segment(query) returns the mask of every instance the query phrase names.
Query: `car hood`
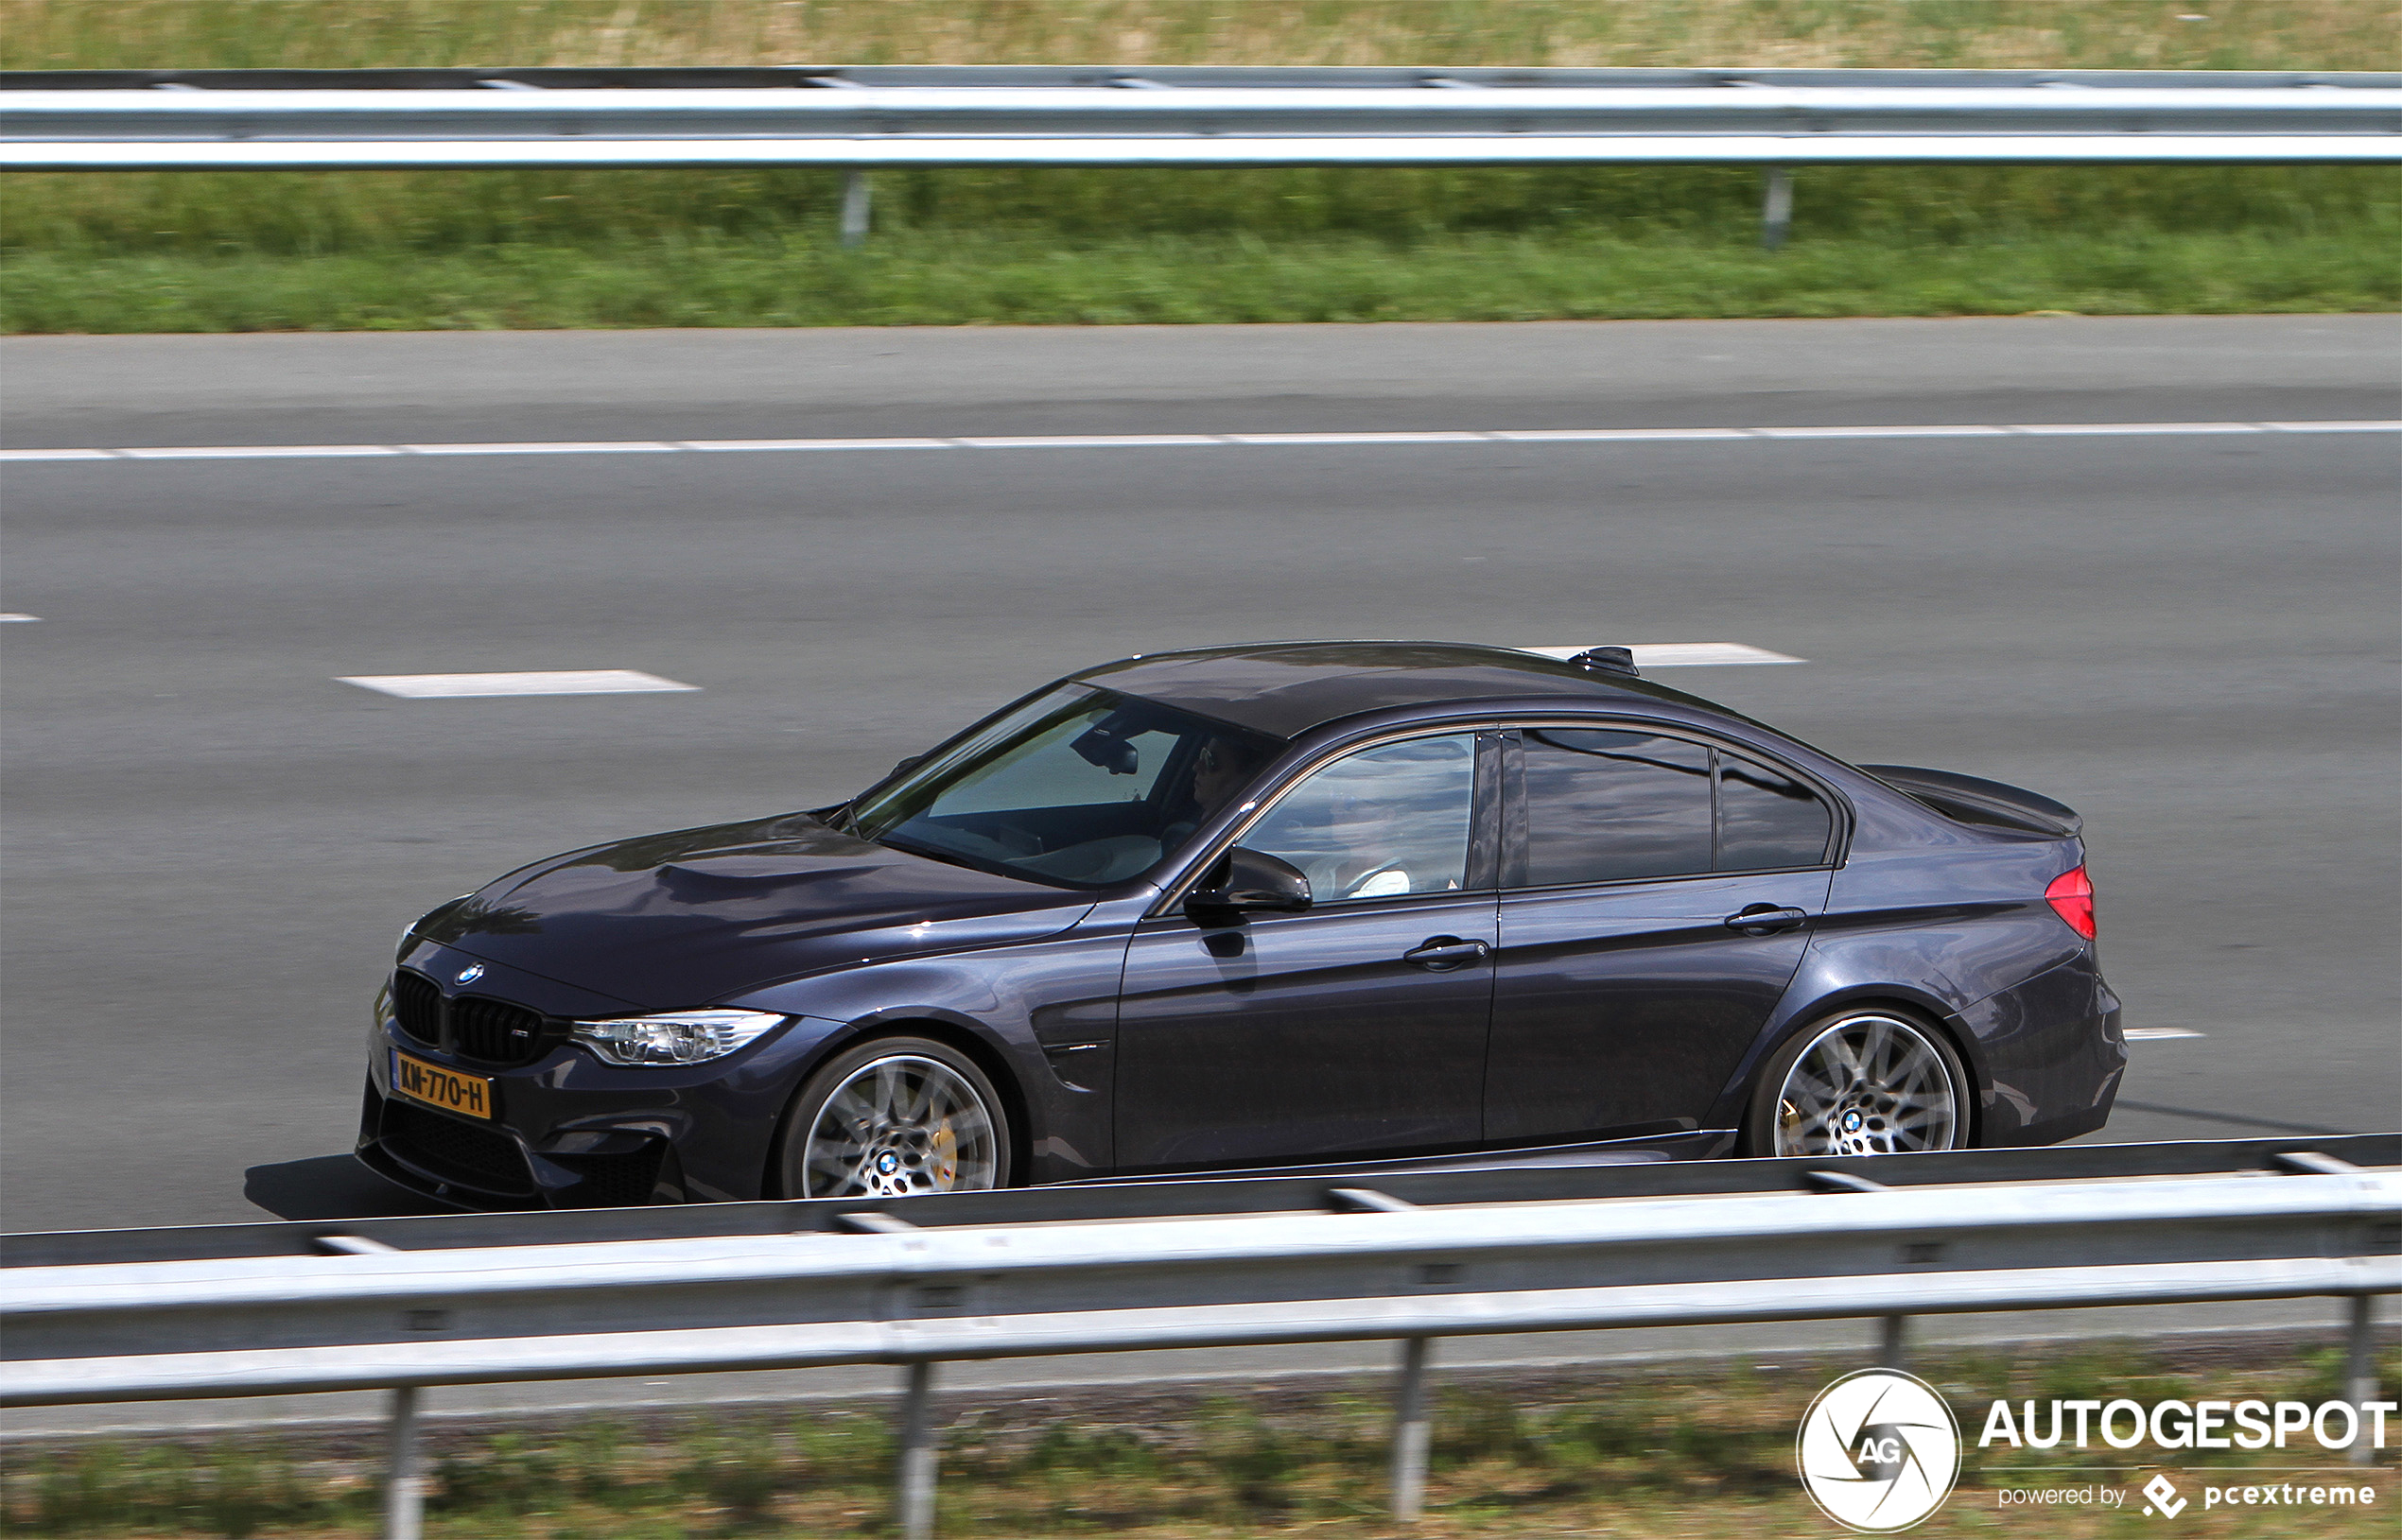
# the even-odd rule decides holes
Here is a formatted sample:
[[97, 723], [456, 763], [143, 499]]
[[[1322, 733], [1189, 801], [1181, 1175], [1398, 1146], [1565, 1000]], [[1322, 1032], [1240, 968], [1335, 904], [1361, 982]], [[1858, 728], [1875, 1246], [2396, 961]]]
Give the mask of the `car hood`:
[[1073, 926], [1093, 906], [1090, 896], [950, 865], [857, 839], [803, 814], [642, 838], [572, 853], [522, 870], [425, 918], [415, 934], [472, 955], [655, 1010], [703, 1006], [787, 978], [837, 966], [1038, 939]]

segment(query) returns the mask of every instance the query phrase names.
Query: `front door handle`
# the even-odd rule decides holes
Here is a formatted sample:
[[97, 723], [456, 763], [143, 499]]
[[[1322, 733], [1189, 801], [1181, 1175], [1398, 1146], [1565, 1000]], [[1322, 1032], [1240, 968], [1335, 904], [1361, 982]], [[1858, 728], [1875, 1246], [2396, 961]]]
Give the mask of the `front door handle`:
[[1488, 943], [1479, 940], [1464, 940], [1452, 936], [1438, 936], [1403, 954], [1402, 960], [1431, 971], [1449, 971], [1484, 959], [1491, 952]]
[[1807, 923], [1809, 916], [1808, 911], [1796, 908], [1756, 904], [1724, 919], [1726, 926], [1747, 935], [1765, 936], [1795, 928]]

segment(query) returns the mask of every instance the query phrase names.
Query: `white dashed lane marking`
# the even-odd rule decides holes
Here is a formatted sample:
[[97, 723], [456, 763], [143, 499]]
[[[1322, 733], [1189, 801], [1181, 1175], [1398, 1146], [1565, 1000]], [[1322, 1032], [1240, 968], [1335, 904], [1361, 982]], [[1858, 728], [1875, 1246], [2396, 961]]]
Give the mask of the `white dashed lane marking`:
[[0, 623], [21, 623], [39, 622], [42, 617], [28, 614], [15, 613], [0, 613]]
[[[1749, 665], [1799, 664], [1807, 660], [1743, 644], [1721, 642], [1627, 644], [1637, 668]], [[1530, 646], [1514, 649], [1563, 660], [1573, 658], [1596, 643], [1569, 646]]]
[[20, 463], [109, 460], [236, 459], [793, 452], [797, 453], [975, 449], [1058, 449], [1586, 443], [2040, 437], [2343, 434], [2402, 432], [2402, 421], [2345, 420], [2313, 422], [1932, 424], [1433, 431], [777, 439], [83, 448], [0, 449], [0, 461]]
[[700, 687], [633, 670], [588, 670], [581, 671], [509, 672], [339, 677], [339, 681], [392, 696], [414, 699], [433, 699], [515, 696], [617, 694], [697, 691]]
[[2129, 1041], [2150, 1041], [2203, 1038], [2206, 1034], [2198, 1030], [2180, 1028], [2160, 1027], [2156, 1028], [2132, 1028], [2123, 1030], [2123, 1036]]

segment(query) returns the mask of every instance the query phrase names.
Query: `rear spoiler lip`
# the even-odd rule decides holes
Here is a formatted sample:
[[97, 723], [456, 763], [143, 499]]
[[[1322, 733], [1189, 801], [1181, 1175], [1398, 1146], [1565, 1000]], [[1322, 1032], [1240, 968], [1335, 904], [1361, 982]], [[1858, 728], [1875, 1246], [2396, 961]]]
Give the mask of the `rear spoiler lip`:
[[2062, 804], [2018, 787], [1951, 771], [1917, 767], [1887, 765], [1861, 765], [1856, 768], [1911, 795], [1958, 805], [2035, 832], [2069, 839], [2080, 834], [2082, 816]]

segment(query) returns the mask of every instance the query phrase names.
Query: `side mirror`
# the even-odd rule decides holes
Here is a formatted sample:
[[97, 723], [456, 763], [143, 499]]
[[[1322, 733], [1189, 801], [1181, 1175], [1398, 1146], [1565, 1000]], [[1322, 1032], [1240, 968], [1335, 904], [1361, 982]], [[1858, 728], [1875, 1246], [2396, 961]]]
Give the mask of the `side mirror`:
[[1249, 912], [1299, 912], [1312, 908], [1313, 898], [1307, 875], [1286, 861], [1265, 853], [1237, 846], [1222, 857], [1198, 887], [1188, 894], [1183, 907], [1188, 914], [1203, 923], [1220, 922]]

